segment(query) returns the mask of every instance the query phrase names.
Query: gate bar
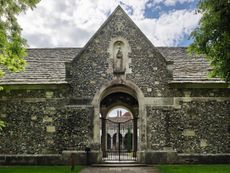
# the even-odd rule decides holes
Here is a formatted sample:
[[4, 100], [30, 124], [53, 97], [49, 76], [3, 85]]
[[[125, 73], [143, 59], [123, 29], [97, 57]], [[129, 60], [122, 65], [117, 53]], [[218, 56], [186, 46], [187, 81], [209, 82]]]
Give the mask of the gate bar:
[[118, 143], [119, 147], [118, 145], [119, 155], [119, 162], [120, 160], [120, 123], [118, 123], [118, 133], [119, 131], [118, 136]]

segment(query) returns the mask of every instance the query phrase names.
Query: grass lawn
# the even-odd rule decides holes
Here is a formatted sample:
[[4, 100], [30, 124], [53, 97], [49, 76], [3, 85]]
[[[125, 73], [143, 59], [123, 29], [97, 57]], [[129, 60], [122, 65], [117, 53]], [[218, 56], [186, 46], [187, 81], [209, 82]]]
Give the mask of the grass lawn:
[[1, 166], [0, 169], [0, 173], [74, 173], [79, 173], [80, 171], [83, 167], [81, 166], [76, 166], [74, 171], [72, 172], [71, 172], [70, 167], [71, 166]]
[[216, 164], [214, 165], [159, 165], [155, 166], [160, 170], [161, 173], [230, 173], [230, 164], [224, 164], [220, 165]]

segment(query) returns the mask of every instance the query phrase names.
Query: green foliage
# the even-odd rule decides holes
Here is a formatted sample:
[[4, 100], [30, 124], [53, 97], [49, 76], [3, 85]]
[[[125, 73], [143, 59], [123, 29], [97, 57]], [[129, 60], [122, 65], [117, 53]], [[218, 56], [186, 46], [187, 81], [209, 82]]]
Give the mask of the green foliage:
[[158, 165], [157, 167], [160, 171], [162, 173], [229, 173], [230, 171], [230, 165], [228, 164], [223, 165], [219, 164], [217, 165], [211, 164], [213, 165]]
[[26, 63], [27, 62], [23, 59], [26, 55], [26, 46], [27, 48], [26, 40], [21, 37], [21, 29], [17, 21], [16, 17], [19, 13], [24, 12], [29, 8], [33, 9], [34, 6], [41, 0], [0, 0], [0, 78], [4, 75], [6, 70], [9, 70], [11, 72], [18, 72], [24, 70]]
[[189, 52], [206, 55], [207, 60], [210, 62], [212, 69], [209, 76], [213, 77], [219, 77], [227, 81], [230, 81], [230, 0], [200, 0], [198, 4], [198, 12], [202, 13], [203, 15], [199, 23], [199, 27], [194, 30], [191, 34], [191, 38], [195, 40], [189, 47]]
[[5, 128], [5, 123], [1, 120], [0, 121], [0, 132], [4, 126]]

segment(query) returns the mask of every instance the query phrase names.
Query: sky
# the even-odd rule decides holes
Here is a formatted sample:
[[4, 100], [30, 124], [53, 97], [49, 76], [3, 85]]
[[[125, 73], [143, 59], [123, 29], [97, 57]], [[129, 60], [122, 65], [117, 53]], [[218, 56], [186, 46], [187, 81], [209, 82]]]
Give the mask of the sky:
[[196, 5], [199, 0], [41, 0], [33, 10], [28, 10], [18, 16], [18, 21], [23, 30], [22, 31], [22, 36], [26, 39], [29, 46], [33, 48], [56, 47], [83, 47], [118, 5], [120, 5], [148, 38], [152, 42], [154, 46], [171, 46], [175, 47], [182, 46], [188, 46], [192, 41], [189, 37], [190, 34], [198, 25], [201, 16], [202, 15], [196, 12]]
[[121, 115], [122, 115], [127, 112], [129, 112], [127, 109], [119, 107], [117, 107], [113, 109], [108, 113], [108, 115], [106, 116], [111, 117], [117, 117], [117, 111], [121, 111]]

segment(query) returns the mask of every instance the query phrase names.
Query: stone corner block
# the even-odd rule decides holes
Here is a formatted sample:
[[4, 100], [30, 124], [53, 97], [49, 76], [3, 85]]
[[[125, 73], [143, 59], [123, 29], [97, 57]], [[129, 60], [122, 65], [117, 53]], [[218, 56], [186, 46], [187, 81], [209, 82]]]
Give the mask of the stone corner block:
[[195, 131], [191, 129], [185, 129], [184, 131], [183, 129], [182, 135], [184, 136], [191, 137], [195, 136]]
[[56, 130], [55, 126], [46, 126], [46, 131], [49, 133], [54, 133]]

